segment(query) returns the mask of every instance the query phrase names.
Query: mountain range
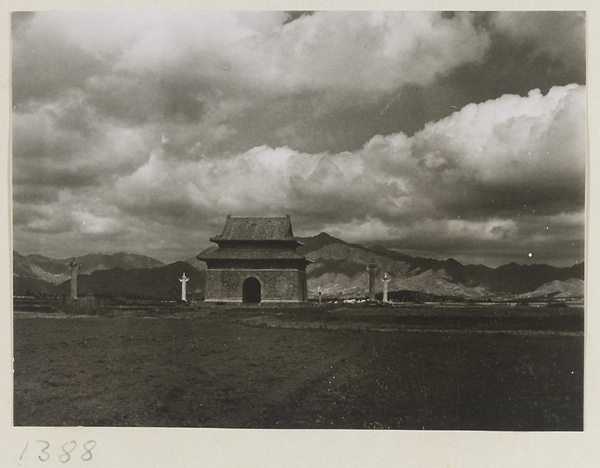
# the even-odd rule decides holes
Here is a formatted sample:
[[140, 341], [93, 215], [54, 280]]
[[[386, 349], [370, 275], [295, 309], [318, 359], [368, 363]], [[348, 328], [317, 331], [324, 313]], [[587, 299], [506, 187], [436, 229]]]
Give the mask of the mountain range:
[[70, 262], [75, 261], [79, 266], [79, 275], [88, 275], [98, 270], [109, 270], [115, 268], [121, 268], [125, 270], [145, 268], [154, 268], [164, 266], [164, 263], [146, 256], [121, 252], [113, 254], [92, 254], [66, 259], [54, 259], [36, 254], [24, 256], [13, 250], [13, 275], [20, 277], [36, 278], [56, 285], [62, 283], [70, 278]]
[[[307, 270], [309, 290], [321, 289], [323, 296], [362, 296], [368, 293], [368, 284], [365, 266], [373, 260], [378, 266], [377, 275], [380, 279], [385, 271], [391, 278], [388, 287], [389, 291], [416, 291], [437, 296], [450, 296], [468, 298], [513, 298], [527, 293], [531, 297], [549, 296], [569, 291], [572, 297], [583, 297], [584, 263], [565, 268], [559, 268], [543, 264], [523, 265], [512, 263], [495, 268], [479, 265], [464, 265], [453, 259], [441, 260], [408, 256], [381, 246], [366, 247], [356, 244], [350, 244], [324, 233], [313, 237], [300, 239], [305, 245], [297, 250], [314, 262]], [[547, 285], [554, 282], [554, 287], [551, 291]], [[384, 287], [379, 283], [379, 292]]]
[[[388, 287], [391, 297], [396, 297], [403, 292], [419, 293], [432, 297], [474, 299], [581, 299], [584, 294], [584, 264], [578, 264], [564, 269], [543, 264], [531, 265], [510, 264], [492, 268], [482, 265], [464, 265], [453, 259], [441, 260], [408, 256], [381, 246], [366, 247], [358, 244], [351, 244], [324, 233], [312, 237], [298, 238], [304, 244], [296, 250], [313, 262], [307, 267], [308, 295], [315, 298], [319, 290], [325, 298], [365, 297], [368, 293], [368, 276], [366, 265], [373, 261], [377, 264], [377, 289], [380, 294], [383, 287], [381, 279], [385, 272], [391, 278]], [[206, 264], [195, 257], [166, 265], [158, 260], [142, 255], [119, 253], [113, 255], [93, 254], [73, 258], [80, 265], [78, 287], [79, 295], [114, 296], [176, 300], [180, 295], [181, 285], [178, 279], [184, 272], [189, 277], [188, 290], [190, 297], [203, 297], [206, 272]], [[70, 264], [73, 259], [54, 259], [40, 255], [22, 255], [13, 251], [13, 292], [14, 296], [33, 295], [69, 295]]]

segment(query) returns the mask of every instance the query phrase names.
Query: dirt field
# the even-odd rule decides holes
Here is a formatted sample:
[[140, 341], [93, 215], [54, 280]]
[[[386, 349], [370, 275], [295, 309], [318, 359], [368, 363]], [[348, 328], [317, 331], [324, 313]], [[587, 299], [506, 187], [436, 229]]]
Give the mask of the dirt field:
[[583, 430], [583, 312], [581, 308], [545, 309], [506, 307], [481, 307], [463, 308], [346, 306], [297, 308], [204, 308], [200, 306], [117, 310], [108, 316], [71, 316], [54, 313], [14, 311], [14, 425], [65, 426], [176, 426], [185, 427], [488, 430]]

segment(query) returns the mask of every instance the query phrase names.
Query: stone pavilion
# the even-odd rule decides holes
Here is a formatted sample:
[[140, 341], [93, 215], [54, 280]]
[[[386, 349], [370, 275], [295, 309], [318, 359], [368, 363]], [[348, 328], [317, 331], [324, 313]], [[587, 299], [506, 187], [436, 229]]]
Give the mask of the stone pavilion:
[[207, 270], [205, 300], [209, 302], [260, 303], [299, 303], [307, 300], [307, 290], [306, 267], [311, 261], [296, 252], [297, 247], [303, 244], [293, 236], [290, 216], [262, 218], [232, 217], [228, 215], [222, 234], [211, 238], [210, 241], [218, 244], [218, 249], [203, 252], [196, 258], [207, 263]]

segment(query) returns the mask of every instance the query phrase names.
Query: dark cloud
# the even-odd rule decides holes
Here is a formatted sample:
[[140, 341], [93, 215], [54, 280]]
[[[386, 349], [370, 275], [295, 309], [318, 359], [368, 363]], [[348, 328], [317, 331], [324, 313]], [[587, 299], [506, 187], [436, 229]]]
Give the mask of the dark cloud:
[[40, 170], [35, 161], [31, 161], [30, 164], [22, 164], [19, 168], [18, 174], [13, 177], [13, 184], [24, 188], [29, 186], [50, 188], [53, 187], [57, 190], [67, 188], [70, 190], [75, 190], [81, 188], [87, 188], [101, 183], [100, 176], [95, 167], [81, 168], [73, 168], [68, 166], [47, 168]]
[[567, 262], [581, 254], [583, 231], [585, 128], [585, 15], [577, 12], [498, 13], [395, 12], [114, 12], [48, 12], [13, 15], [13, 162], [15, 247], [36, 250], [36, 243], [69, 257], [65, 244], [82, 252], [143, 249], [141, 253], [167, 258], [208, 246], [208, 237], [221, 231], [224, 215], [292, 215], [296, 232], [306, 236], [324, 230], [352, 242], [379, 243], [429, 257], [455, 253], [463, 259], [519, 259], [524, 246], [536, 245], [535, 257]]
[[[13, 203], [31, 204], [50, 203], [58, 202], [59, 198], [59, 192], [60, 190], [52, 186], [45, 186], [28, 183], [16, 184], [13, 181], [12, 192], [12, 197]], [[19, 213], [19, 209], [14, 211], [17, 213], [16, 217]]]
[[110, 74], [97, 76], [87, 84], [85, 89], [86, 93], [85, 104], [94, 110], [101, 119], [114, 120], [121, 124], [134, 126], [152, 123], [190, 124], [197, 123], [202, 119], [205, 113], [206, 102], [211, 100], [209, 85], [182, 72], [179, 76], [171, 71], [167, 74], [157, 72], [145, 75], [136, 75], [128, 73], [120, 74]]
[[[70, 212], [55, 208], [51, 206], [42, 204], [36, 205], [31, 205], [15, 204], [14, 209], [13, 224], [20, 232], [39, 235], [60, 235], [72, 232], [75, 224]], [[43, 243], [43, 237], [38, 242]]]
[[[499, 35], [515, 44], [525, 45], [527, 49], [527, 56], [532, 61], [534, 67], [542, 63], [534, 61], [540, 59], [544, 60], [555, 59], [563, 68], [585, 72], [585, 49], [586, 23], [585, 12], [577, 11], [553, 12], [547, 11], [545, 12], [499, 12], [492, 16], [488, 24], [489, 28]], [[550, 71], [552, 72], [555, 67], [551, 67]]]
[[296, 10], [292, 11], [287, 11], [286, 13], [288, 17], [285, 23], [286, 24], [296, 20], [303, 17], [312, 15], [315, 12], [311, 11], [307, 11]]
[[87, 79], [96, 75], [104, 70], [104, 66], [96, 57], [82, 49], [76, 44], [68, 42], [61, 37], [54, 34], [48, 34], [44, 31], [36, 31], [32, 24], [18, 29], [13, 37], [12, 58], [12, 97], [13, 105], [18, 110], [26, 110], [37, 103], [54, 102], [58, 97], [80, 90]]
[[[405, 225], [406, 235], [400, 239], [373, 239], [372, 243], [399, 250], [410, 255], [429, 257], [428, 252], [432, 252], [434, 257], [439, 259], [454, 258], [464, 263], [483, 263], [492, 267], [511, 262], [524, 263], [546, 263], [563, 266], [570, 266], [583, 260], [584, 248], [581, 232], [583, 221], [583, 212], [576, 216], [563, 216], [545, 217], [525, 215], [513, 224], [494, 224], [494, 222], [467, 225], [459, 229], [457, 223], [454, 228], [444, 223], [435, 224], [436, 230], [426, 223], [416, 222]], [[480, 231], [474, 236], [473, 230]]]

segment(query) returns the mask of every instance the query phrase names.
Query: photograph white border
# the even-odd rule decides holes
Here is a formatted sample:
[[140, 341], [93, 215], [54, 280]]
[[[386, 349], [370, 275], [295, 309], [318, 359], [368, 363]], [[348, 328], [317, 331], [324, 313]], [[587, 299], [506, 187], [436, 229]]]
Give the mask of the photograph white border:
[[[153, 467], [363, 467], [390, 466], [413, 467], [593, 467], [600, 461], [599, 404], [600, 328], [597, 307], [600, 303], [600, 291], [593, 286], [600, 283], [595, 265], [599, 247], [593, 241], [594, 233], [598, 232], [599, 193], [594, 189], [600, 140], [595, 132], [600, 126], [600, 99], [597, 80], [600, 39], [600, 3], [596, 0], [537, 0], [502, 1], [485, 0], [319, 1], [264, 0], [253, 2], [235, 1], [125, 0], [121, 1], [3, 0], [0, 16], [0, 59], [2, 66], [0, 84], [0, 136], [2, 143], [0, 171], [0, 218], [2, 222], [0, 250], [0, 334], [2, 357], [0, 361], [0, 465], [10, 467], [28, 466]], [[586, 165], [586, 258], [585, 373], [584, 432], [553, 432], [397, 431], [309, 430], [175, 429], [141, 428], [60, 428], [12, 427], [12, 257], [11, 226], [12, 222], [10, 112], [10, 11], [72, 10], [114, 10], [380, 10], [578, 10], [587, 12], [588, 49], [586, 86], [588, 103], [588, 151]], [[54, 457], [46, 462], [18, 460], [26, 443], [47, 439], [55, 448], [71, 440], [82, 442], [91, 439], [97, 442], [92, 460], [86, 463], [76, 460], [64, 464]]]

